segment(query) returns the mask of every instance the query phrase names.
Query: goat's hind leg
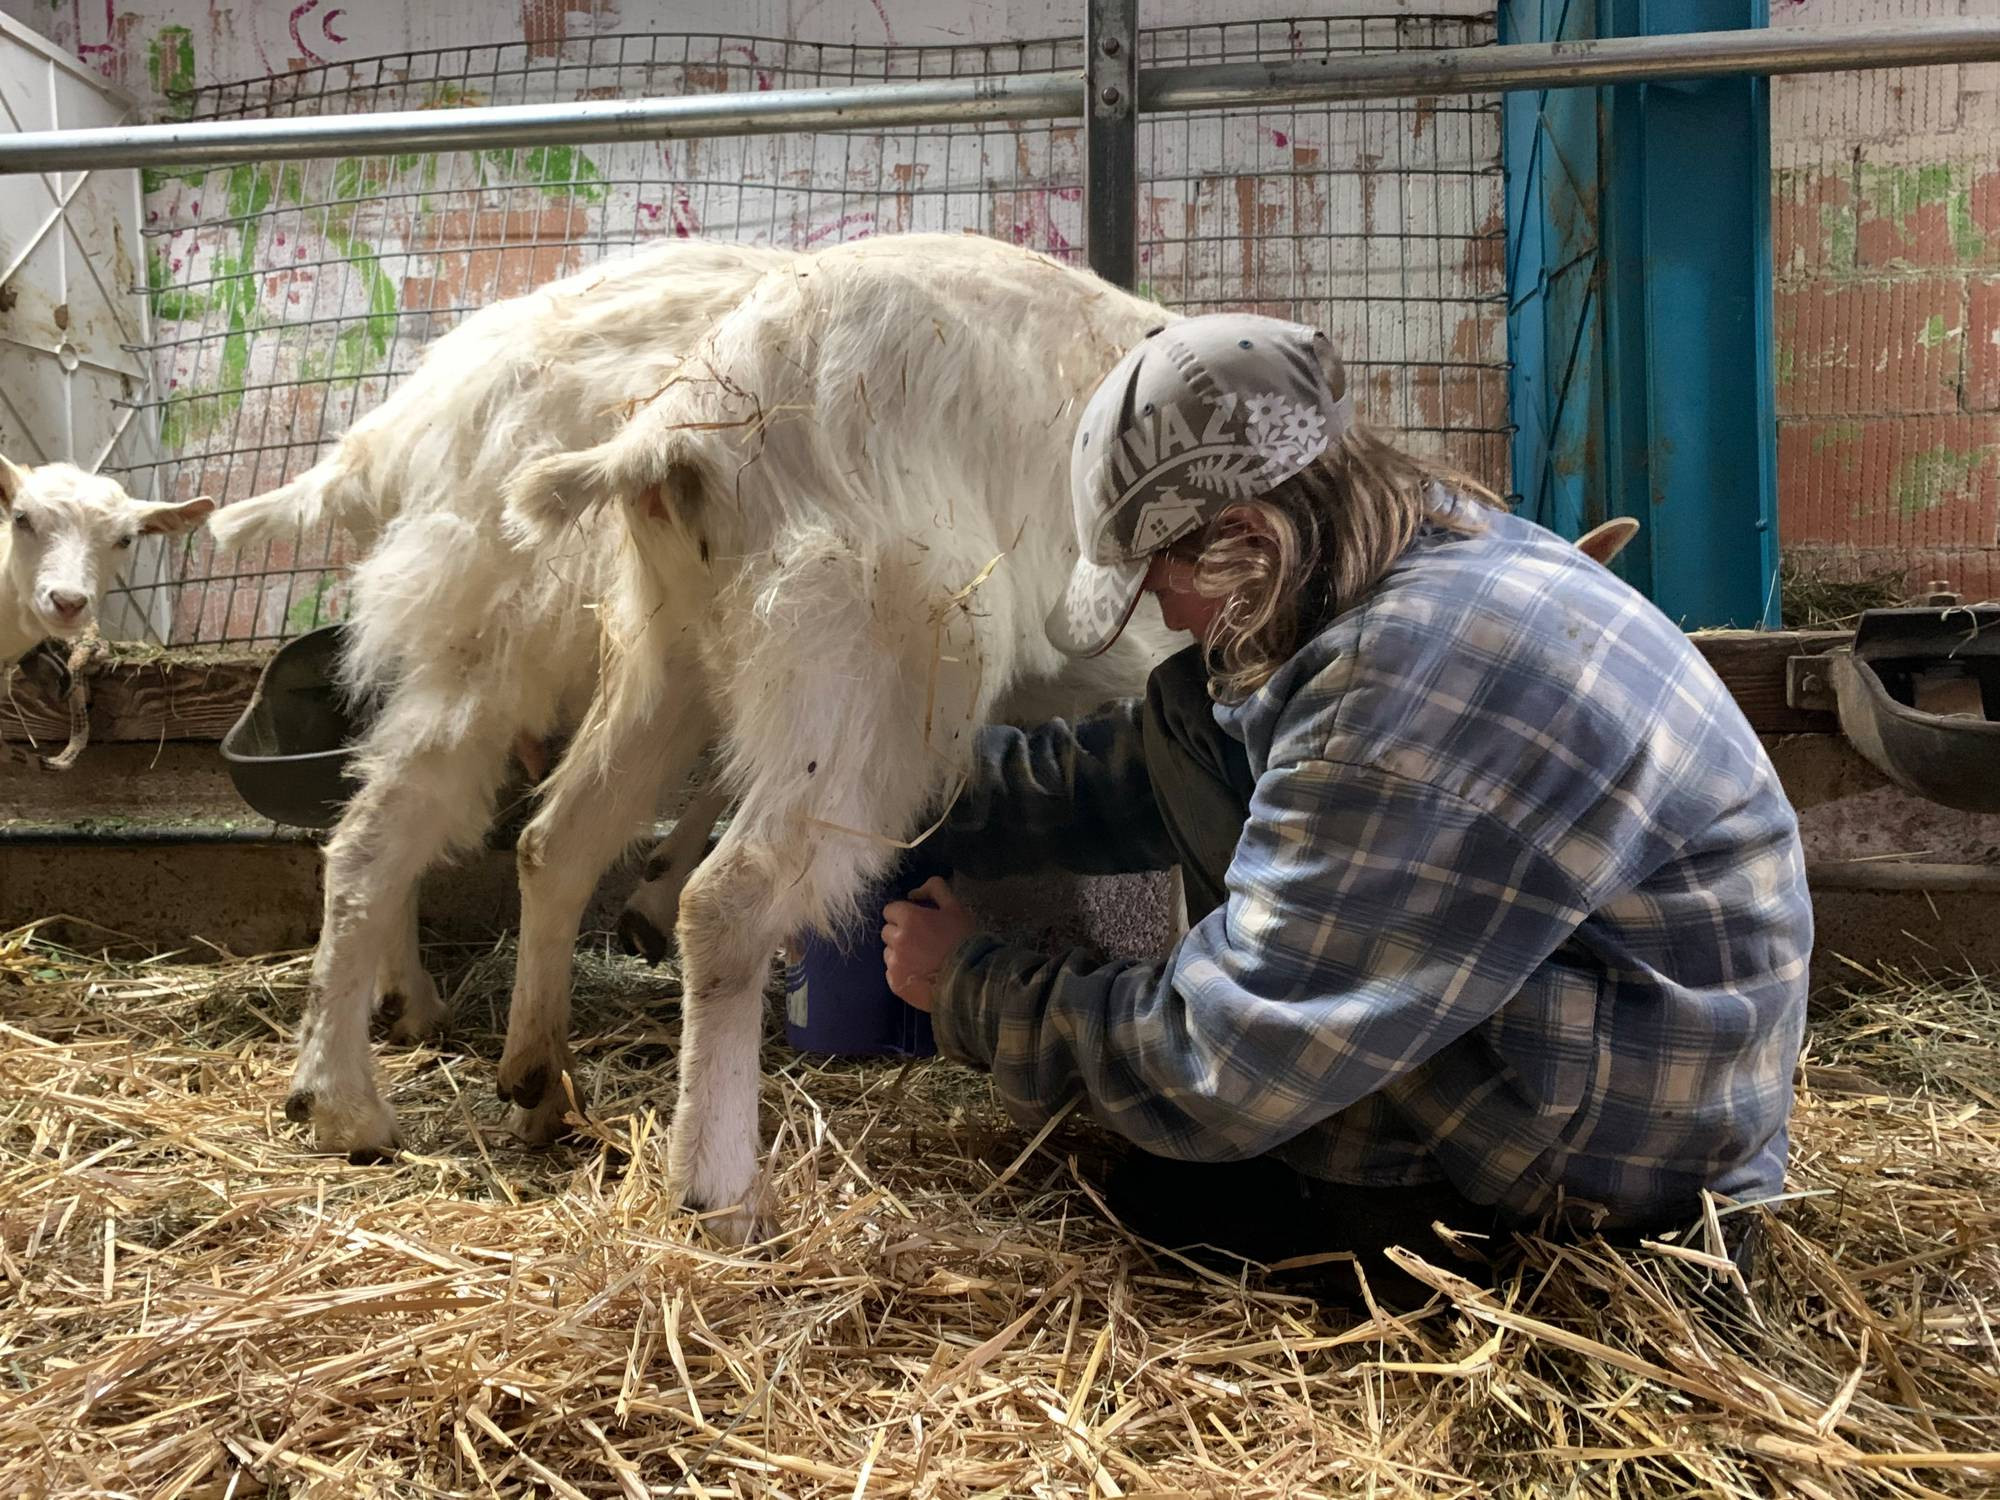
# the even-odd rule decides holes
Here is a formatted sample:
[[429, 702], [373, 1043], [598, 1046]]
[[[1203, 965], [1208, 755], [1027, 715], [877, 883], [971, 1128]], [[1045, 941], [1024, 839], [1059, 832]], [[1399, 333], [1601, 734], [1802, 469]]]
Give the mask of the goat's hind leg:
[[414, 882], [405, 898], [398, 928], [380, 962], [375, 989], [375, 1014], [391, 1042], [409, 1044], [433, 1039], [443, 1032], [448, 1016], [436, 983], [424, 965], [420, 942], [418, 885]]
[[644, 866], [642, 883], [629, 895], [617, 921], [617, 933], [624, 951], [656, 967], [671, 951], [682, 892], [690, 876], [712, 848], [711, 834], [731, 801], [728, 792], [713, 780], [697, 789], [677, 818], [669, 836], [650, 853]]
[[665, 784], [686, 777], [714, 727], [701, 693], [682, 693], [679, 700], [653, 712], [621, 718], [608, 707], [615, 695], [601, 695], [577, 737], [543, 787], [541, 807], [522, 834], [517, 849], [522, 909], [515, 984], [497, 1085], [501, 1097], [514, 1106], [509, 1124], [524, 1141], [541, 1145], [561, 1134], [568, 1102], [561, 1076], [572, 1069], [569, 1045], [572, 966], [581, 919], [599, 879], [621, 849], [641, 834]]
[[371, 993], [394, 945], [407, 940], [417, 884], [425, 870], [451, 848], [476, 846], [491, 816], [492, 799], [504, 770], [505, 736], [470, 737], [451, 746], [418, 748], [429, 715], [392, 703], [363, 749], [363, 786], [348, 805], [325, 852], [325, 910], [313, 968], [311, 994], [285, 1114], [297, 1123], [311, 1123], [318, 1148], [368, 1160], [393, 1154], [399, 1141], [394, 1114], [376, 1090], [368, 1037]]

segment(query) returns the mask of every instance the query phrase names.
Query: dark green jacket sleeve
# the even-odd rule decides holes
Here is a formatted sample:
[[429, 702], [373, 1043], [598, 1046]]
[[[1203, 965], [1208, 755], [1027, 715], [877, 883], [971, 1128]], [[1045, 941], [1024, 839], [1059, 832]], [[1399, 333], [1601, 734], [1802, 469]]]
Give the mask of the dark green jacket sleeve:
[[1169, 869], [1177, 858], [1154, 797], [1144, 755], [1141, 701], [1115, 703], [1071, 725], [1059, 719], [1029, 731], [990, 725], [976, 738], [973, 772], [943, 825], [925, 843], [925, 848], [949, 862], [954, 871], [976, 878], [999, 878], [1053, 869], [1092, 876]]

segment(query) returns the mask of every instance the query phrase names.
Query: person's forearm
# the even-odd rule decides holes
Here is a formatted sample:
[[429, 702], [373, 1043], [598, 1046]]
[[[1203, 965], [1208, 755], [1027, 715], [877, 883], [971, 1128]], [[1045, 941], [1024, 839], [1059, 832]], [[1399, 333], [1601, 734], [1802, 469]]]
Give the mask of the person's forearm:
[[1115, 704], [1072, 725], [1058, 720], [1029, 731], [992, 725], [977, 736], [972, 777], [925, 848], [956, 871], [976, 878], [997, 878], [1055, 868], [1081, 874], [1117, 874], [1162, 869], [1172, 866], [1176, 856], [1154, 797], [1146, 767], [1138, 702]]

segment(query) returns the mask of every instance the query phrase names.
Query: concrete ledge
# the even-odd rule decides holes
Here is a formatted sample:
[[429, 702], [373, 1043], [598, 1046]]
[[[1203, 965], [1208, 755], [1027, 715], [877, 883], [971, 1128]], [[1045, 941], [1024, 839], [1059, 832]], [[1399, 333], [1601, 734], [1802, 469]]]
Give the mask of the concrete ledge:
[[[68, 775], [9, 768], [0, 772], [0, 928], [61, 916], [78, 919], [51, 931], [89, 948], [115, 931], [161, 951], [211, 946], [239, 954], [302, 949], [315, 941], [321, 904], [320, 853], [312, 841], [183, 845], [121, 842], [121, 833], [171, 838], [176, 827], [234, 825], [245, 837], [270, 837], [272, 825], [246, 816], [211, 744], [95, 745]], [[1766, 740], [1800, 816], [1809, 863], [1873, 860], [2000, 868], [2000, 817], [1967, 815], [1908, 797], [1886, 783], [1836, 736], [1805, 733]], [[1858, 978], [1851, 965], [1964, 966], [2000, 973], [2000, 933], [1990, 892], [1816, 890], [1816, 986]], [[1043, 878], [963, 883], [963, 895], [988, 925], [1014, 941], [1052, 951], [1084, 945], [1116, 958], [1161, 952], [1176, 936], [1173, 878], [1164, 875], [1106, 880]], [[425, 929], [436, 940], [484, 945], [514, 928], [519, 910], [511, 856], [500, 852], [432, 873], [423, 887]], [[586, 930], [603, 942], [637, 876], [636, 858], [606, 877], [586, 918]]]

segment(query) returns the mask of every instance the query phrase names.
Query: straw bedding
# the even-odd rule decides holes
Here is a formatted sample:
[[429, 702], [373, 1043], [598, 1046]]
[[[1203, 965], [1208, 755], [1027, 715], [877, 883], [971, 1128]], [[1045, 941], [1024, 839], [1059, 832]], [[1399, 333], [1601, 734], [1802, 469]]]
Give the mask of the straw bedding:
[[2000, 997], [1977, 979], [1863, 975], [1818, 1013], [1802, 1081], [1792, 1200], [1771, 1218], [1760, 1334], [1703, 1311], [1712, 1272], [1702, 1241], [1628, 1252], [1531, 1244], [1490, 1293], [1455, 1280], [1441, 1254], [1428, 1309], [1366, 1316], [1209, 1273], [1133, 1242], [1092, 1208], [1105, 1141], [1074, 1117], [1035, 1143], [1009, 1128], [979, 1078], [943, 1064], [812, 1064], [772, 1041], [765, 1095], [786, 1234], [758, 1253], [721, 1253], [665, 1204], [660, 1176], [677, 1032], [670, 981], [621, 960], [581, 962], [577, 1051], [595, 1122], [580, 1146], [532, 1155], [503, 1138], [491, 1086], [510, 964], [502, 951], [460, 965], [457, 1033], [444, 1048], [384, 1053], [385, 1079], [414, 1147], [393, 1169], [313, 1157], [279, 1112], [306, 962], [88, 959], [25, 930], [0, 938], [0, 1495], [791, 1496], [1942, 1495], [2000, 1486], [2000, 1253], [1993, 1234], [2000, 1195]]

